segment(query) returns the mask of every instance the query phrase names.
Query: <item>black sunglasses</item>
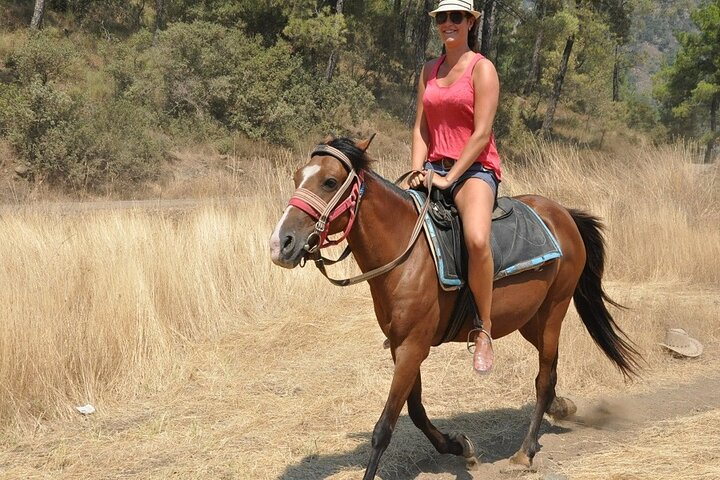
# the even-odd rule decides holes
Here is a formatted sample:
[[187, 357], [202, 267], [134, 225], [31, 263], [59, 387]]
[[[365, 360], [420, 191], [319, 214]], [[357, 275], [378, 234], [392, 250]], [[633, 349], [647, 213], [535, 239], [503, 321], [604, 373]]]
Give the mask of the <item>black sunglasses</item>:
[[461, 24], [466, 16], [464, 12], [456, 11], [450, 12], [440, 12], [436, 13], [435, 17], [435, 21], [438, 26], [446, 22], [449, 16], [451, 22], [457, 25]]

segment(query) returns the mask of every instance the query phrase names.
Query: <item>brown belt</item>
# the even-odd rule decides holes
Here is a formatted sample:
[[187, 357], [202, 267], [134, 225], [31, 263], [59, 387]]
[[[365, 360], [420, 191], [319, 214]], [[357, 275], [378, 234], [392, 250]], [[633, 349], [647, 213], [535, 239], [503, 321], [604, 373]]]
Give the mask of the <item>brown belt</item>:
[[448, 170], [452, 168], [456, 160], [451, 158], [445, 157], [444, 157], [437, 161], [442, 165], [443, 168], [448, 169]]

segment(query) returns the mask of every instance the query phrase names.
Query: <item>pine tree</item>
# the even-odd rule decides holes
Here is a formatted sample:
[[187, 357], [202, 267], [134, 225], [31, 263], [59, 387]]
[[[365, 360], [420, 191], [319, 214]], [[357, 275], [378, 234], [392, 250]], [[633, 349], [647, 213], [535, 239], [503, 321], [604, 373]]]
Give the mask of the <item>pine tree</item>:
[[678, 34], [677, 38], [681, 46], [673, 64], [662, 70], [659, 75], [660, 83], [655, 93], [662, 106], [661, 116], [672, 133], [697, 138], [706, 144], [704, 160], [707, 164], [712, 161], [714, 147], [718, 137], [717, 116], [720, 105], [720, 0], [714, 0], [692, 13], [691, 18], [698, 28], [698, 32], [683, 32]]

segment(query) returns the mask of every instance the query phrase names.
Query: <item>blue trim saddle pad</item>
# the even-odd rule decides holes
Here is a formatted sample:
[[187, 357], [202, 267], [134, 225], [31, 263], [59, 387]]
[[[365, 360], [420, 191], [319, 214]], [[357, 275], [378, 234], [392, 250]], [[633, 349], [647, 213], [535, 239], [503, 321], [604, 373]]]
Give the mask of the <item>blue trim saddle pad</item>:
[[[562, 252], [558, 242], [542, 220], [534, 210], [518, 200], [508, 197], [500, 197], [498, 201], [498, 206], [493, 215], [491, 238], [491, 244], [494, 267], [494, 281], [499, 279], [537, 268], [546, 263], [561, 257]], [[439, 237], [453, 234], [453, 230], [438, 228], [428, 213], [424, 222], [424, 231], [432, 252], [441, 286], [445, 290], [457, 290], [465, 284], [466, 268], [462, 268], [460, 273], [452, 251], [444, 246], [453, 244], [453, 240], [443, 239]], [[420, 212], [426, 200], [426, 193], [413, 190], [407, 190], [411, 195], [417, 208]]]

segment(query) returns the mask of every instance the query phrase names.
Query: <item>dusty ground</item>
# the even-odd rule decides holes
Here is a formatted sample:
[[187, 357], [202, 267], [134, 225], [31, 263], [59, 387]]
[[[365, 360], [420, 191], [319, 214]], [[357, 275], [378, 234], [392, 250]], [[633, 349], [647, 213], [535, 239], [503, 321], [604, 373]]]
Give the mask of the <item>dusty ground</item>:
[[[466, 473], [448, 468], [445, 474], [441, 467], [436, 469], [429, 468], [415, 478], [439, 479], [462, 478], [545, 478], [549, 479], [574, 478], [572, 473], [557, 473], [567, 470], [561, 467], [569, 462], [581, 460], [585, 456], [606, 450], [610, 445], [617, 446], [637, 444], [638, 432], [664, 421], [679, 419], [683, 417], [720, 409], [720, 375], [712, 374], [701, 378], [687, 385], [663, 387], [649, 393], [607, 398], [590, 402], [574, 398], [578, 407], [578, 413], [567, 420], [553, 423], [546, 422], [541, 430], [540, 443], [543, 447], [536, 457], [532, 471], [513, 471], [506, 458], [512, 455], [522, 440], [525, 430], [521, 429], [511, 433], [509, 445], [504, 447], [505, 441], [491, 446], [486, 457], [487, 463], [483, 463], [477, 472]], [[529, 416], [529, 408], [520, 409]], [[622, 475], [614, 478], [634, 478]], [[508, 412], [511, 416], [517, 412]], [[668, 478], [675, 476], [669, 473]]]

